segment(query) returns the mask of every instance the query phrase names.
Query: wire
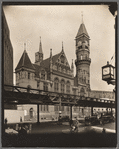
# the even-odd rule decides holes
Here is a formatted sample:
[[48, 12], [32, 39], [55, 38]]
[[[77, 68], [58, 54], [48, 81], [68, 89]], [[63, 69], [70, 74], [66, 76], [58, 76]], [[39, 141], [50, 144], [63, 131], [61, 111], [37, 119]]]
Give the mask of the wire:
[[114, 60], [115, 53], [114, 53], [110, 60], [110, 61], [111, 65], [113, 63], [111, 61]]

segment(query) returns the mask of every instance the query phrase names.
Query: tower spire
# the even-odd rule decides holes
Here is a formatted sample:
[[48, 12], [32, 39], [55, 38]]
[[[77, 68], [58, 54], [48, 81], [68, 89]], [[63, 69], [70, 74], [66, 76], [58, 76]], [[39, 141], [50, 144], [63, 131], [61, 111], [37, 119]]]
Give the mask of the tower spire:
[[39, 53], [43, 53], [42, 50], [41, 38], [41, 35], [40, 37], [40, 44], [39, 49]]
[[63, 44], [63, 40], [62, 43], [62, 52], [64, 49]]
[[26, 53], [26, 43], [24, 43], [24, 50]]
[[50, 58], [52, 58], [52, 49], [50, 49]]

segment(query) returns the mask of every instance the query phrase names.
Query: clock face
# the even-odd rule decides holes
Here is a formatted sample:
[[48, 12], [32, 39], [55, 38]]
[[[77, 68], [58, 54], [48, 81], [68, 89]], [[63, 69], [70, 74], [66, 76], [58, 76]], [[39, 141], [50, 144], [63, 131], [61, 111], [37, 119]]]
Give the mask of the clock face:
[[103, 71], [103, 75], [105, 75], [109, 74], [109, 66], [108, 68], [104, 68]]

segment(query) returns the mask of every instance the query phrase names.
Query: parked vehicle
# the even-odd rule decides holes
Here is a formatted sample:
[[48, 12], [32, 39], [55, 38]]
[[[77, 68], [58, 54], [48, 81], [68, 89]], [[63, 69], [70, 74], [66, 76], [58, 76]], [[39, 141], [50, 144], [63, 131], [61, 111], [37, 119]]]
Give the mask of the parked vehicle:
[[99, 122], [101, 121], [97, 118], [96, 114], [95, 116], [91, 116], [85, 117], [85, 125], [93, 125], [101, 123]]
[[114, 115], [111, 113], [101, 113], [101, 115], [97, 115], [85, 117], [85, 125], [92, 125], [101, 124], [101, 125], [105, 123], [112, 122], [115, 120]]
[[100, 124], [109, 123], [110, 122], [114, 122], [115, 120], [114, 115], [111, 113], [106, 113], [104, 114], [99, 118], [100, 122]]

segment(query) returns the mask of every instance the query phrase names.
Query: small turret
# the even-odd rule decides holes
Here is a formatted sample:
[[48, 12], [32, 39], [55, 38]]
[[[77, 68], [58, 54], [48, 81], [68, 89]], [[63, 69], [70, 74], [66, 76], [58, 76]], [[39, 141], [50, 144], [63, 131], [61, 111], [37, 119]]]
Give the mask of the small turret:
[[72, 61], [71, 68], [72, 76], [74, 76], [74, 69], [73, 58]]
[[40, 65], [40, 64], [43, 60], [43, 54], [42, 49], [41, 36], [40, 39], [39, 51], [35, 53], [35, 63], [39, 65]]

